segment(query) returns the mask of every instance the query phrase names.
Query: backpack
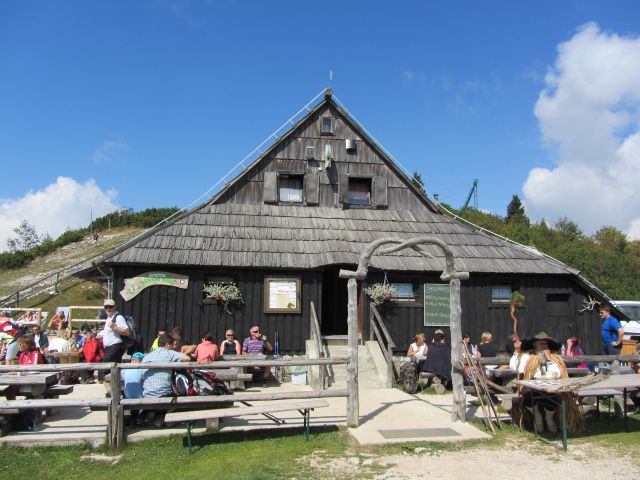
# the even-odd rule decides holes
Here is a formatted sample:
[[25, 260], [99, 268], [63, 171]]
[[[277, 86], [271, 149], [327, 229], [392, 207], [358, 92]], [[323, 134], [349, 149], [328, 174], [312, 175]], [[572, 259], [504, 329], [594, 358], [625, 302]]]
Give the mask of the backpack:
[[217, 377], [214, 373], [203, 370], [196, 370], [187, 369], [179, 371], [174, 370], [172, 376], [172, 391], [175, 396], [194, 396], [217, 395], [223, 395], [232, 394], [224, 382]]
[[417, 390], [417, 380], [418, 376], [415, 363], [410, 362], [405, 362], [401, 364], [399, 375], [400, 379], [400, 383], [404, 391], [408, 393], [415, 393]]
[[143, 339], [133, 318], [129, 315], [122, 315], [126, 322], [129, 330], [129, 336], [122, 336], [123, 341], [125, 346], [125, 350], [127, 354], [131, 355], [136, 352], [140, 351], [140, 352], [144, 351]]

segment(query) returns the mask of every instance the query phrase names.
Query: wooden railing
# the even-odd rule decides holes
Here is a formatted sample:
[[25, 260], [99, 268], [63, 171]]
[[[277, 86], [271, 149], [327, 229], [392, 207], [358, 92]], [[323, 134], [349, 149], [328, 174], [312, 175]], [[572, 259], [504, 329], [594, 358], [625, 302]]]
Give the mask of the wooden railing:
[[210, 368], [251, 367], [262, 367], [267, 366], [280, 367], [306, 365], [317, 365], [321, 366], [341, 364], [347, 364], [348, 360], [345, 356], [337, 358], [308, 359], [304, 358], [287, 360], [275, 359], [259, 359], [226, 360], [205, 364], [195, 362], [119, 364], [111, 363], [88, 363], [45, 365], [0, 365], [0, 372], [53, 372], [91, 370], [110, 371], [110, 398], [8, 400], [0, 401], [0, 409], [42, 409], [96, 407], [107, 408], [107, 444], [112, 448], [120, 448], [127, 442], [124, 430], [124, 409], [138, 409], [142, 406], [181, 405], [196, 407], [200, 404], [223, 403], [231, 401], [258, 401], [265, 400], [337, 397], [349, 397], [348, 389], [341, 389], [321, 391], [246, 393], [240, 393], [229, 396], [205, 396], [126, 399], [121, 398], [122, 390], [121, 371], [131, 369], [165, 369], [169, 370], [191, 368], [203, 369]]
[[[564, 362], [568, 365], [573, 365], [583, 363], [595, 363], [599, 362], [610, 363], [617, 360], [621, 363], [640, 363], [640, 354], [635, 354], [633, 355], [593, 355], [577, 356], [563, 357]], [[487, 365], [508, 365], [511, 357], [506, 355], [502, 356], [481, 358], [479, 360], [480, 364]]]
[[391, 388], [396, 374], [395, 369], [395, 365], [393, 361], [393, 352], [395, 348], [395, 345], [376, 306], [371, 303], [370, 306], [370, 341], [376, 340], [384, 356], [387, 366], [387, 388]]
[[[311, 339], [315, 344], [318, 354], [318, 358], [324, 358], [324, 354], [320, 326], [314, 302], [309, 303], [311, 307], [310, 326]], [[328, 367], [327, 365], [319, 365], [319, 373], [321, 389], [326, 389], [325, 381], [329, 376], [327, 371]]]

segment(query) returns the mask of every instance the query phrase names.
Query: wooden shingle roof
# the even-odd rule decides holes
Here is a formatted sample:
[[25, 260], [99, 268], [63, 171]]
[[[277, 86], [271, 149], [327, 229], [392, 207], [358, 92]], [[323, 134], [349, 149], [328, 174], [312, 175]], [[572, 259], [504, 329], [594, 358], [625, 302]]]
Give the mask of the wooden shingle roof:
[[[433, 235], [451, 246], [456, 257], [456, 268], [461, 271], [492, 273], [577, 274], [577, 270], [528, 248], [514, 245], [485, 233], [475, 231], [443, 215], [426, 211], [325, 208], [300, 206], [229, 204], [213, 204], [209, 203], [192, 212], [109, 258], [102, 259], [107, 264], [147, 264], [181, 266], [248, 268], [307, 269], [339, 264], [357, 264], [360, 254], [368, 243], [379, 238], [390, 236], [405, 239], [423, 235]], [[373, 256], [371, 267], [388, 270], [413, 271], [442, 271], [444, 259], [437, 247], [425, 245], [424, 249], [435, 258], [427, 259], [411, 250], [384, 256]]]

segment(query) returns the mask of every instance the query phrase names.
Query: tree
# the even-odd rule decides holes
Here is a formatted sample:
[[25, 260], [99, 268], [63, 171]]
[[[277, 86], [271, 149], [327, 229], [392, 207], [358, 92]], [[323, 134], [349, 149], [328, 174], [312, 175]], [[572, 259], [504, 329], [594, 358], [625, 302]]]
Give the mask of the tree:
[[584, 235], [576, 223], [570, 220], [566, 217], [563, 217], [556, 222], [555, 228], [561, 235], [564, 239], [570, 242], [583, 239]]
[[49, 237], [48, 235], [40, 236], [37, 232], [34, 226], [30, 224], [27, 220], [23, 220], [13, 231], [18, 237], [7, 239], [7, 246], [11, 252], [22, 251], [27, 251], [41, 244], [44, 239]]
[[524, 207], [518, 195], [513, 195], [511, 201], [507, 207], [507, 214], [506, 219], [508, 223], [523, 223], [528, 225], [530, 223], [525, 211]]
[[623, 253], [629, 243], [629, 239], [625, 233], [614, 227], [610, 226], [605, 226], [601, 228], [594, 234], [593, 239], [598, 246], [621, 253]]
[[426, 191], [424, 187], [424, 183], [422, 179], [421, 175], [416, 169], [413, 174], [413, 176], [411, 180], [415, 187], [424, 195], [426, 195]]

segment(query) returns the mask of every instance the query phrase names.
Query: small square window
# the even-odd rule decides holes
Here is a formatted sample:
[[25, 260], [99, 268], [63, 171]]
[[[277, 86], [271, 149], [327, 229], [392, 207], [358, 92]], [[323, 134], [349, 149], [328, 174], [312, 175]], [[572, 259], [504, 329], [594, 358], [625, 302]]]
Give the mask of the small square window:
[[311, 160], [315, 159], [315, 146], [307, 145], [305, 148], [305, 159], [307, 160]]
[[349, 178], [347, 200], [350, 205], [371, 205], [371, 178]]
[[321, 134], [326, 135], [333, 135], [334, 131], [333, 126], [333, 118], [331, 117], [323, 117], [321, 121]]
[[509, 305], [510, 303], [512, 292], [512, 286], [508, 285], [493, 285], [491, 288], [491, 302], [494, 304], [505, 305]]
[[303, 200], [303, 176], [299, 175], [282, 175], [279, 179], [279, 200], [282, 202], [301, 203]]

